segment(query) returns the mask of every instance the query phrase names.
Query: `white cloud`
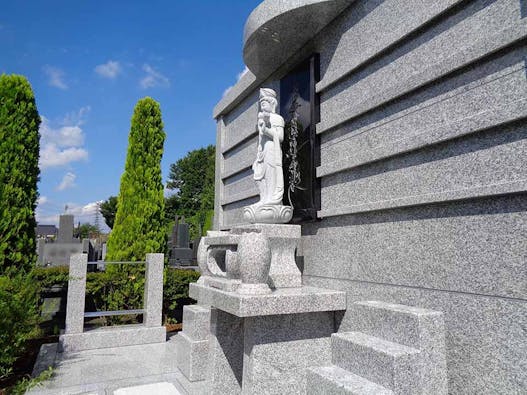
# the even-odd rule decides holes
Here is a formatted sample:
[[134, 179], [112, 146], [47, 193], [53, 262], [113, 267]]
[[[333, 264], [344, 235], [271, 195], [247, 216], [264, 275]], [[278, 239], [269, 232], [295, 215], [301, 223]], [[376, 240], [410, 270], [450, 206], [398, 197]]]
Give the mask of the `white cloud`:
[[47, 203], [48, 203], [49, 199], [45, 196], [40, 196], [37, 201], [37, 205], [43, 205]]
[[170, 83], [169, 79], [158, 71], [154, 69], [148, 64], [144, 64], [142, 68], [146, 73], [146, 76], [140, 80], [140, 86], [144, 89], [161, 86], [162, 87], [169, 87]]
[[[247, 66], [245, 66], [243, 70], [237, 74], [237, 79], [236, 83], [238, 83], [245, 74], [249, 72], [249, 70]], [[234, 86], [235, 85], [232, 85], [225, 89], [222, 95], [222, 97], [226, 96]]]
[[75, 181], [76, 177], [75, 173], [67, 172], [64, 176], [60, 184], [57, 186], [57, 190], [61, 191], [75, 186]]
[[112, 79], [116, 78], [118, 74], [120, 74], [121, 70], [121, 66], [119, 62], [117, 61], [109, 60], [107, 63], [98, 65], [95, 68], [95, 72], [101, 76], [105, 78]]
[[88, 105], [89, 106], [85, 106], [81, 107], [78, 111], [73, 111], [66, 114], [61, 122], [62, 125], [80, 125], [84, 124], [84, 122], [85, 118], [90, 111], [91, 111], [91, 107]]
[[47, 65], [44, 67], [44, 71], [48, 78], [48, 84], [51, 86], [64, 90], [68, 89], [68, 85], [65, 83], [64, 78], [64, 73], [61, 69]]
[[[61, 214], [65, 213], [74, 215], [75, 226], [78, 223], [94, 223], [95, 219], [95, 214], [98, 209], [98, 204], [102, 203], [102, 200], [88, 203], [84, 205], [80, 205], [75, 203], [69, 202], [66, 205], [68, 209], [64, 210], [64, 206], [58, 204], [54, 204], [47, 199], [46, 204], [37, 206], [36, 215], [37, 222], [41, 224], [53, 224], [58, 226], [60, 213]], [[100, 221], [100, 227], [103, 232], [107, 232], [111, 230], [105, 224], [104, 219], [101, 214]]]
[[85, 149], [81, 148], [76, 148], [72, 147], [61, 150], [55, 145], [52, 144], [44, 146], [41, 150], [40, 155], [40, 168], [45, 169], [51, 167], [56, 167], [66, 165], [72, 162], [74, 162], [88, 159], [88, 153]]
[[[76, 161], [86, 160], [88, 157], [88, 151], [83, 148], [85, 136], [81, 126], [84, 122], [82, 117], [89, 111], [89, 107], [83, 107], [76, 113], [71, 113], [66, 116], [62, 122], [63, 126], [53, 127], [50, 121], [44, 116], [41, 117], [42, 121], [40, 127], [41, 143], [39, 163], [41, 170], [51, 167], [63, 166]], [[77, 122], [72, 124], [72, 120]]]

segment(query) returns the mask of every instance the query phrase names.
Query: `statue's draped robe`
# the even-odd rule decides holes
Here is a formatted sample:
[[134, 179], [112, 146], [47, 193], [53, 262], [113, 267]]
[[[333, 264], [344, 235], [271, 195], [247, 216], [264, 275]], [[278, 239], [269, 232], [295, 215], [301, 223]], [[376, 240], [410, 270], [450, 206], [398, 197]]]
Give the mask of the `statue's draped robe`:
[[[256, 204], [261, 205], [281, 205], [284, 191], [284, 183], [282, 165], [282, 158], [281, 143], [283, 139], [284, 120], [279, 114], [269, 113], [269, 124], [259, 128], [258, 150], [256, 159], [252, 167], [254, 174], [254, 178], [258, 186], [260, 193], [260, 201]], [[259, 113], [259, 118], [263, 117], [263, 113]]]

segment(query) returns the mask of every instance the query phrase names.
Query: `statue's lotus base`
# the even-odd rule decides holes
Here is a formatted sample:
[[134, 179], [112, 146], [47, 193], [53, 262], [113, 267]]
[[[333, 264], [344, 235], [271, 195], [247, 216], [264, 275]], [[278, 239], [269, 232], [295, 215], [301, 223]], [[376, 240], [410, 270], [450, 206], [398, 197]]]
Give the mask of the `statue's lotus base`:
[[292, 219], [293, 213], [293, 209], [291, 206], [277, 205], [264, 205], [254, 204], [254, 205], [243, 207], [243, 215], [245, 220], [251, 223], [258, 223], [279, 224], [288, 223]]

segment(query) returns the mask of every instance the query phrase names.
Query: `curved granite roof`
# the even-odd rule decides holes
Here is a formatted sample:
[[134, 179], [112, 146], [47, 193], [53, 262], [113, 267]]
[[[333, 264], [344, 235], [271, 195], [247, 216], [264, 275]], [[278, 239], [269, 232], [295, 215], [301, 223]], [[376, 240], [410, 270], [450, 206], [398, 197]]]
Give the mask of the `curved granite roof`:
[[251, 13], [246, 22], [244, 32], [243, 58], [250, 71], [257, 77], [266, 77], [320, 31], [325, 26], [332, 20], [346, 7], [355, 0], [265, 0]]

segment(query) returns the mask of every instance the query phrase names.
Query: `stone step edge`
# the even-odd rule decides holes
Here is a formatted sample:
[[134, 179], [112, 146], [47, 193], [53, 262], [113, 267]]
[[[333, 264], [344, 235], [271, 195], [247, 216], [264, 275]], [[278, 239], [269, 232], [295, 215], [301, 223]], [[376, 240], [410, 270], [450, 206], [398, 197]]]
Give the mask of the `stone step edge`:
[[342, 332], [332, 334], [332, 348], [336, 346], [335, 342], [341, 341], [346, 342], [366, 348], [369, 348], [376, 352], [391, 356], [395, 358], [405, 355], [420, 353], [420, 350], [415, 348], [396, 343], [380, 338], [365, 334], [361, 332]]
[[353, 306], [370, 308], [378, 310], [385, 310], [393, 313], [397, 313], [415, 316], [422, 316], [427, 315], [438, 316], [442, 314], [441, 312], [422, 308], [411, 306], [399, 304], [395, 304], [379, 301], [371, 300], [373, 301], [360, 301], [353, 303], [352, 307]]
[[[346, 370], [334, 365], [321, 367], [308, 368], [308, 387], [316, 391], [312, 393], [323, 393], [318, 390], [323, 390], [330, 386], [336, 389], [342, 389], [346, 393], [357, 395], [394, 395], [393, 391]], [[317, 386], [316, 380], [320, 380]]]

